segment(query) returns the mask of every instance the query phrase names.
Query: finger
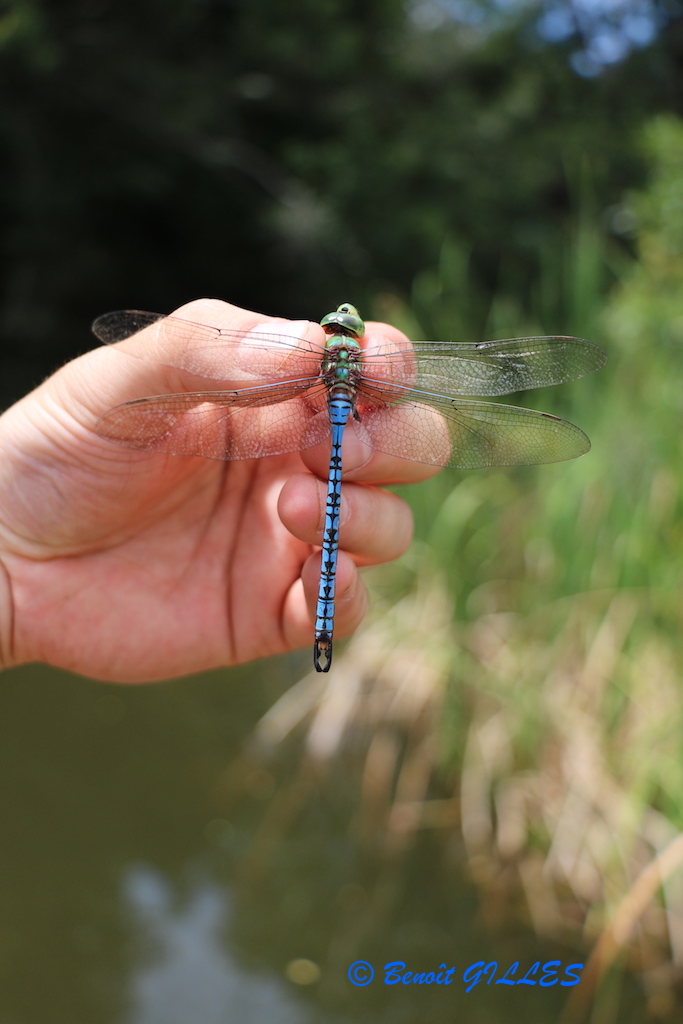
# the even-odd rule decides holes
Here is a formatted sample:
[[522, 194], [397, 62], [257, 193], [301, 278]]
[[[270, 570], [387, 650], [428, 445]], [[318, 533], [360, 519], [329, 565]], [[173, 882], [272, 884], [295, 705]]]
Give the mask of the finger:
[[[320, 574], [321, 556], [319, 552], [309, 557], [302, 568], [301, 577], [290, 588], [283, 607], [283, 631], [286, 643], [294, 649], [313, 642], [315, 616]], [[350, 635], [360, 624], [368, 608], [369, 599], [358, 569], [349, 555], [340, 551], [338, 560], [335, 605], [335, 638]]]
[[[396, 559], [407, 550], [412, 539], [413, 527], [412, 514], [406, 503], [396, 495], [378, 488], [345, 483], [342, 488], [342, 497], [340, 509], [340, 546], [354, 557], [355, 564], [377, 564]], [[285, 527], [298, 539], [313, 545], [322, 545], [326, 502], [326, 484], [309, 474], [297, 474], [287, 480], [279, 496], [278, 512]]]
[[270, 382], [274, 374], [278, 380], [297, 379], [318, 375], [324, 334], [320, 326], [301, 320], [294, 321], [264, 316], [215, 300], [197, 300], [179, 308], [169, 317], [162, 317], [145, 329], [117, 343], [118, 351], [126, 351], [159, 364], [182, 370], [186, 374], [199, 376], [200, 380], [217, 381], [216, 388], [222, 390], [256, 385], [260, 382]]
[[[187, 321], [187, 330], [180, 334], [161, 319], [122, 341], [96, 349], [68, 364], [47, 382], [57, 398], [67, 398], [73, 411], [82, 410], [89, 420], [116, 405], [151, 395], [179, 393], [198, 390], [219, 390], [225, 387], [222, 375], [228, 372], [226, 361], [243, 376], [253, 369], [255, 345], [250, 345], [250, 332], [268, 331], [282, 336], [291, 343], [282, 352], [292, 360], [291, 373], [295, 376], [317, 366], [303, 343], [300, 350], [304, 366], [299, 365], [297, 340], [303, 338], [320, 344], [325, 338], [320, 327], [307, 321], [288, 321], [241, 309], [218, 300], [202, 299], [186, 304], [171, 314], [175, 319]], [[233, 330], [245, 334], [239, 345], [227, 345], [218, 340], [209, 345], [201, 334], [201, 326]], [[258, 373], [265, 372], [263, 353], [258, 355], [258, 369], [246, 383], [258, 383]], [[197, 328], [196, 340], [192, 335], [193, 326]], [[237, 379], [232, 384], [237, 387], [241, 381]]]
[[[430, 465], [408, 458], [399, 458], [374, 449], [362, 441], [352, 426], [348, 425], [344, 433], [342, 453], [343, 480], [379, 484], [404, 484], [420, 482], [430, 478], [440, 471], [442, 465]], [[329, 440], [301, 452], [302, 461], [309, 470], [322, 480], [327, 480], [329, 472], [330, 444]]]

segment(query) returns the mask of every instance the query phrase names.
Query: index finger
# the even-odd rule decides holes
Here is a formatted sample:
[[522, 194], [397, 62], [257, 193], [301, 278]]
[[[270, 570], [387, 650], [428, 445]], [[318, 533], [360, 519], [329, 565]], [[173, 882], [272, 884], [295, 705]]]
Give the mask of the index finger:
[[[153, 394], [197, 392], [199, 384], [202, 393], [252, 387], [256, 383], [275, 384], [286, 381], [316, 381], [321, 385], [302, 392], [299, 427], [304, 441], [305, 425], [313, 417], [327, 419], [321, 373], [325, 334], [319, 324], [269, 317], [216, 300], [204, 299], [187, 303], [168, 316], [127, 311], [105, 315], [94, 323], [97, 337], [134, 359], [111, 368], [97, 392], [99, 401], [109, 406]], [[402, 393], [391, 384], [404, 388], [413, 382], [416, 368], [412, 344], [401, 332], [387, 324], [368, 322], [362, 343], [369, 394], [359, 395], [358, 410], [360, 421], [346, 431], [343, 450], [344, 477], [358, 482], [407, 483], [423, 480], [437, 473], [441, 464], [422, 454], [440, 450], [439, 428], [440, 418], [434, 410], [426, 411], [417, 431], [409, 418], [414, 407], [400, 404]], [[322, 479], [327, 479], [329, 466], [329, 440], [311, 448], [300, 447], [303, 464]], [[239, 422], [250, 426], [249, 436], [268, 433], [271, 416], [260, 404]], [[175, 448], [176, 453], [195, 454], [196, 445]], [[381, 396], [378, 403], [368, 397], [371, 390]], [[326, 434], [321, 422], [315, 432], [322, 438]], [[162, 424], [165, 439], [170, 429], [165, 419]], [[219, 407], [213, 410], [223, 422], [224, 416]], [[211, 455], [205, 444], [200, 454]], [[174, 451], [166, 445], [159, 451]], [[233, 451], [233, 457], [247, 457]]]
[[185, 304], [169, 316], [125, 311], [105, 315], [95, 321], [96, 336], [105, 344], [68, 364], [52, 378], [54, 388], [65, 390], [72, 411], [87, 424], [113, 407], [151, 395], [215, 391], [252, 386], [266, 380], [275, 381], [318, 374], [325, 335], [319, 325], [308, 321], [292, 321], [246, 310], [217, 299], [200, 299]]
[[324, 335], [319, 325], [306, 321], [293, 321], [248, 311], [219, 300], [201, 299], [187, 303], [169, 315], [127, 310], [104, 314], [95, 321], [92, 332], [102, 341], [153, 366], [180, 370], [186, 375], [202, 378], [202, 390], [207, 390], [206, 380], [218, 382], [214, 389], [224, 390], [254, 385], [258, 383], [316, 376], [319, 372]]

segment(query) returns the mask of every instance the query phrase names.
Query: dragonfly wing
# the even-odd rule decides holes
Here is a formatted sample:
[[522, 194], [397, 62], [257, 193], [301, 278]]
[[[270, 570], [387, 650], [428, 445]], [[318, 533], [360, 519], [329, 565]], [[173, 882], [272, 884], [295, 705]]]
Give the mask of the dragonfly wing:
[[543, 464], [575, 458], [590, 450], [590, 440], [577, 426], [549, 414], [511, 406], [434, 396], [419, 401], [389, 402], [363, 391], [358, 401], [359, 422], [353, 424], [358, 436], [371, 447], [390, 455], [430, 465], [469, 469], [497, 466]]
[[164, 318], [164, 314], [135, 310], [128, 310], [124, 311], [115, 311], [101, 315], [92, 323], [92, 331], [103, 344], [113, 344], [124, 340], [156, 322]]
[[306, 322], [283, 321], [281, 325], [273, 325], [272, 331], [252, 330], [234, 331], [192, 322], [181, 318], [143, 311], [128, 310], [103, 314], [92, 325], [93, 333], [105, 344], [116, 343], [119, 350], [151, 362], [177, 368], [197, 376], [237, 386], [270, 382], [318, 375], [324, 351], [323, 347], [298, 335], [306, 328]]
[[607, 360], [606, 354], [597, 346], [580, 338], [553, 336], [470, 343], [442, 342], [416, 342], [403, 348], [395, 343], [385, 351], [369, 350], [363, 354], [363, 363], [367, 376], [379, 382], [397, 384], [442, 395], [491, 397], [558, 384], [579, 378], [600, 368]]
[[303, 395], [301, 386], [291, 386], [285, 394], [282, 385], [277, 385], [278, 398], [273, 395], [274, 388], [246, 389], [242, 392], [204, 392], [150, 397], [129, 402], [111, 409], [96, 422], [95, 430], [99, 435], [127, 447], [149, 452], [197, 456], [232, 461], [285, 454], [309, 448], [323, 441], [330, 433], [329, 415], [326, 408], [323, 388], [311, 389]]

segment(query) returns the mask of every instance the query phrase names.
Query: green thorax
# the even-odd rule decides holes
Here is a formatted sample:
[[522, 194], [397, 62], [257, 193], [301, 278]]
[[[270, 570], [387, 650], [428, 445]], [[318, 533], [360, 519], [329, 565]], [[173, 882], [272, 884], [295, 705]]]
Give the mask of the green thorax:
[[320, 323], [327, 336], [325, 344], [326, 357], [323, 363], [323, 374], [328, 384], [357, 384], [361, 351], [360, 340], [365, 332], [365, 326], [355, 307], [348, 303], [342, 303], [334, 313], [327, 314]]

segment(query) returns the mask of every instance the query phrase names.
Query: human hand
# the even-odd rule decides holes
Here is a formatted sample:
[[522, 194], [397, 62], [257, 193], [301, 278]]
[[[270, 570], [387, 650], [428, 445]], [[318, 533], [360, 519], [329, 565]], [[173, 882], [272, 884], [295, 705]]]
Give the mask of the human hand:
[[[329, 441], [304, 452], [239, 462], [146, 453], [121, 447], [96, 435], [93, 428], [98, 418], [111, 407], [138, 397], [183, 391], [182, 372], [118, 352], [116, 345], [99, 348], [71, 362], [0, 417], [0, 661], [4, 667], [31, 661], [41, 661], [107, 681], [138, 682], [167, 678], [284, 652], [312, 642], [325, 506]], [[407, 504], [377, 484], [415, 482], [434, 474], [436, 469], [370, 450], [348, 429], [345, 437], [335, 634], [348, 635], [361, 622], [368, 600], [357, 567], [396, 559], [410, 544], [413, 523]], [[240, 331], [280, 321], [214, 300], [197, 300], [175, 312], [184, 319]], [[366, 335], [405, 340], [394, 328], [368, 322]], [[323, 343], [322, 329], [310, 323], [308, 338]]]

